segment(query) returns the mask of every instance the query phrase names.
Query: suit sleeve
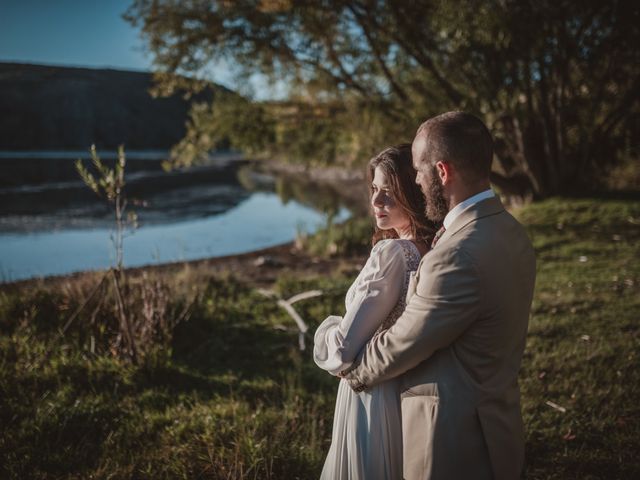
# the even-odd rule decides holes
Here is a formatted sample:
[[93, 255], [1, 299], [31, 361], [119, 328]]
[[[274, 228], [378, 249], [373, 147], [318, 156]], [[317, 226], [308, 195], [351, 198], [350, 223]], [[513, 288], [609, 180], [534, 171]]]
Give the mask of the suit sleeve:
[[383, 241], [375, 246], [355, 286], [354, 299], [348, 304], [344, 317], [330, 315], [318, 328], [314, 336], [314, 360], [317, 365], [335, 375], [351, 365], [361, 349], [387, 317], [398, 301], [402, 291], [406, 269], [406, 263], [402, 247], [393, 241]]
[[361, 391], [379, 383], [402, 374], [432, 356], [436, 351], [452, 344], [469, 326], [478, 317], [481, 291], [481, 282], [476, 268], [469, 255], [459, 248], [455, 247], [427, 255], [423, 260], [415, 294], [409, 300], [406, 309], [391, 328], [377, 336], [367, 343], [356, 362], [357, 366], [344, 376], [354, 390]]

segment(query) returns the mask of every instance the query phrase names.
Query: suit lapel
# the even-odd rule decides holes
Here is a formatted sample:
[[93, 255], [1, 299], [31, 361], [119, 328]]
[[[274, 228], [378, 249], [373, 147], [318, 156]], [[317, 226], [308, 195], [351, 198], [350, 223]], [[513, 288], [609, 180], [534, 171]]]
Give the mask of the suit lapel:
[[[459, 214], [455, 219], [449, 229], [447, 229], [440, 239], [438, 244], [444, 243], [467, 225], [470, 223], [482, 218], [494, 215], [504, 211], [504, 207], [499, 198], [496, 196], [481, 201], [468, 207]], [[434, 250], [437, 250], [437, 246]]]
[[[458, 232], [470, 223], [479, 219], [490, 216], [495, 215], [504, 211], [504, 207], [499, 198], [496, 196], [481, 201], [470, 206], [461, 212], [459, 216], [454, 221], [452, 225], [445, 232], [439, 240], [434, 249], [429, 251], [421, 260], [417, 271], [413, 290], [415, 290], [415, 285], [419, 280], [421, 270], [424, 262], [427, 261], [430, 255], [437, 254], [438, 245], [441, 245], [445, 243]], [[407, 299], [414, 293], [410, 290]]]

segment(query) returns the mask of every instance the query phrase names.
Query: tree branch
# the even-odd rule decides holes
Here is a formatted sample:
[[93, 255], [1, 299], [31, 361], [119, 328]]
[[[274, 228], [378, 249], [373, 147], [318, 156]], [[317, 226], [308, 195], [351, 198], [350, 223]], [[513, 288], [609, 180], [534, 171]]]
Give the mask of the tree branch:
[[353, 5], [348, 5], [347, 8], [349, 9], [360, 26], [370, 47], [376, 61], [393, 90], [403, 101], [408, 101], [408, 95], [404, 90], [395, 80], [393, 75], [386, 64], [379, 49], [378, 48], [364, 17], [357, 12]]

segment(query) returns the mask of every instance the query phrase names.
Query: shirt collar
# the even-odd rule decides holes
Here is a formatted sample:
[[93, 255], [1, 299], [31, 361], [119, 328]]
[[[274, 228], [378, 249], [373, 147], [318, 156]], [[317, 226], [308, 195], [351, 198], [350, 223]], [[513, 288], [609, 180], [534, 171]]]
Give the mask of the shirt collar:
[[443, 223], [445, 229], [448, 229], [457, 217], [468, 207], [483, 200], [494, 197], [495, 195], [492, 189], [489, 189], [474, 195], [466, 199], [458, 204], [452, 209], [448, 213], [445, 217]]

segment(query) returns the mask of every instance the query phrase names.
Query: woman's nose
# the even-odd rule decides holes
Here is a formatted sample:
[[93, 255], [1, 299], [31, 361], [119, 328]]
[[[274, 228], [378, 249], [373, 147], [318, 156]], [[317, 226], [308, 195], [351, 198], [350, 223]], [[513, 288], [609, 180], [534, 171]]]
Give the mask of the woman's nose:
[[381, 193], [380, 191], [373, 193], [371, 201], [373, 206], [383, 206], [384, 204]]

